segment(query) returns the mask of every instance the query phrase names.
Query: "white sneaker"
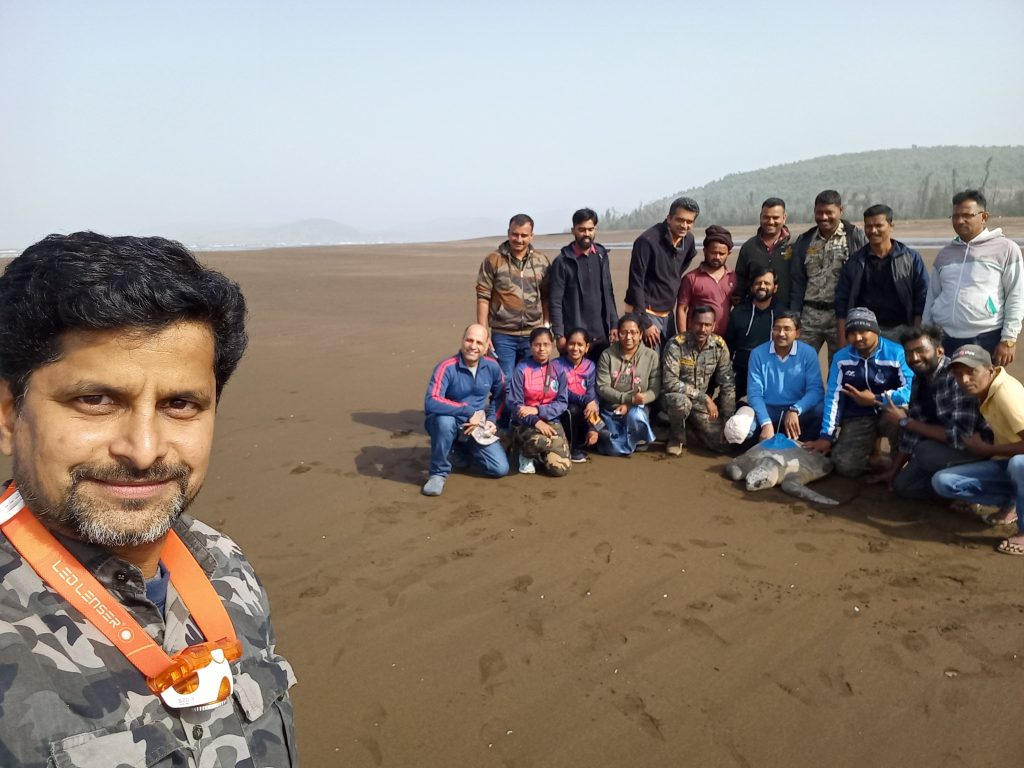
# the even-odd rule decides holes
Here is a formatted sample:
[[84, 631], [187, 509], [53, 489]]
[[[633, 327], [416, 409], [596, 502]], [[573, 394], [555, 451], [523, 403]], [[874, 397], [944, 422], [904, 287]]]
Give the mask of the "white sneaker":
[[536, 468], [533, 460], [525, 457], [520, 456], [519, 461], [518, 472], [524, 474], [536, 474]]

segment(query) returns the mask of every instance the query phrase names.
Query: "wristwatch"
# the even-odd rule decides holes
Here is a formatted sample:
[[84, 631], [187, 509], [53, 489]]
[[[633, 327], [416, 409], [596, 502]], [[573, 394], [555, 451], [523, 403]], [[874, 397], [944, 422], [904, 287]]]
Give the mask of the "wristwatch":
[[909, 417], [904, 417], [899, 420], [898, 425], [902, 429], [906, 429], [910, 421]]
[[1007, 347], [1013, 349], [1017, 343], [1015, 339], [1005, 339], [1001, 342]]

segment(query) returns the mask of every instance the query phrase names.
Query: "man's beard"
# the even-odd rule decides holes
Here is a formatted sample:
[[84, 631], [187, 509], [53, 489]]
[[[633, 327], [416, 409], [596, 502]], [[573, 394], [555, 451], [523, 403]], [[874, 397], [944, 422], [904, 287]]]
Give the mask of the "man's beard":
[[[48, 525], [61, 529], [82, 540], [107, 548], [134, 546], [157, 541], [167, 533], [173, 523], [189, 506], [194, 496], [189, 496], [188, 485], [192, 470], [184, 465], [170, 466], [159, 461], [143, 471], [118, 464], [111, 467], [85, 464], [75, 467], [70, 474], [70, 484], [61, 498], [47, 502], [38, 492], [33, 477], [23, 472], [15, 459], [13, 470], [15, 482], [28, 507]], [[130, 482], [147, 483], [174, 481], [177, 492], [168, 500], [135, 499], [125, 498], [102, 505], [83, 497], [81, 486], [85, 480], [125, 483]]]
[[579, 248], [584, 251], [589, 250], [593, 243], [593, 239], [589, 237], [584, 237], [582, 238], [576, 238], [576, 243]]
[[771, 298], [771, 294], [765, 291], [756, 291], [751, 295], [755, 301], [764, 301]]

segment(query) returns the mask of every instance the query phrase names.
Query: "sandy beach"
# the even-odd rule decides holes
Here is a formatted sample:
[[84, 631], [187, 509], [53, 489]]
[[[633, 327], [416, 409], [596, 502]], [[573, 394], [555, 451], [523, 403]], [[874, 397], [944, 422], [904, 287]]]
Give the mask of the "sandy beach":
[[[1016, 728], [1024, 676], [1024, 562], [992, 551], [1006, 529], [993, 529], [930, 501], [902, 502], [878, 487], [830, 476], [813, 487], [842, 501], [822, 511], [774, 490], [752, 495], [722, 477], [723, 459], [695, 449], [679, 460], [654, 452], [627, 459], [596, 457], [563, 479], [513, 475], [495, 482], [455, 473], [439, 499], [420, 496], [429, 458], [421, 408], [431, 366], [457, 350], [462, 328], [473, 319], [475, 270], [501, 237], [454, 243], [334, 247], [208, 254], [201, 258], [240, 282], [250, 303], [251, 349], [223, 395], [211, 473], [192, 512], [238, 540], [270, 592], [280, 651], [294, 664], [300, 685], [293, 689], [302, 762], [308, 766], [667, 766], [814, 766], [1019, 766], [1023, 758]], [[948, 222], [899, 223], [895, 235], [952, 236]], [[616, 298], [622, 305], [629, 251], [612, 256]], [[534, 243], [552, 258], [569, 237], [539, 236]], [[628, 242], [636, 234], [600, 232], [599, 241]], [[1000, 223], [1010, 235], [1024, 232], [1018, 220]], [[1020, 357], [1010, 372], [1024, 377]]]

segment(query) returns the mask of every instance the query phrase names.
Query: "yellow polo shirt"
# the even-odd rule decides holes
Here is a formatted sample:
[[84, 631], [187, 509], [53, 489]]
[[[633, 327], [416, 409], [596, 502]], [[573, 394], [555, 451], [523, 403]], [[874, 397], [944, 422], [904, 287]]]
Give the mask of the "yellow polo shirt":
[[997, 367], [987, 396], [979, 409], [993, 431], [996, 445], [1021, 442], [1020, 432], [1024, 431], [1024, 385], [1008, 373], [1001, 367]]

